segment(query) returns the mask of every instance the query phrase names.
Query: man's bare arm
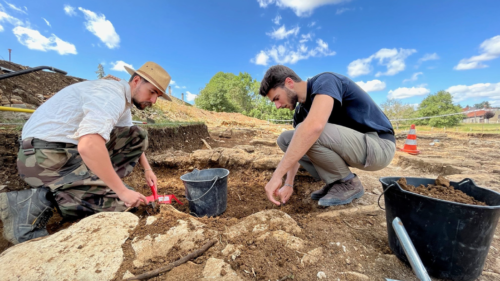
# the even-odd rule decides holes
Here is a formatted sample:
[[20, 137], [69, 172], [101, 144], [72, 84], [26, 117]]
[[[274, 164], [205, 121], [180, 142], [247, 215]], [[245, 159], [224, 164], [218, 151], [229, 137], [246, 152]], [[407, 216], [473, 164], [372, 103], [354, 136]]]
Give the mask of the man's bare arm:
[[268, 199], [277, 205], [281, 204], [273, 198], [273, 194], [281, 185], [284, 174], [291, 170], [306, 153], [320, 136], [324, 128], [333, 109], [334, 103], [334, 99], [328, 95], [317, 94], [314, 100], [309, 114], [299, 127], [297, 128], [284, 156], [280, 162], [268, 184], [265, 187]]
[[127, 206], [139, 206], [141, 202], [147, 203], [147, 199], [140, 193], [127, 189], [119, 177], [114, 170], [110, 159], [105, 140], [98, 134], [91, 134], [80, 137], [78, 147], [78, 151], [87, 167], [91, 170], [115, 192], [122, 201], [124, 201]]

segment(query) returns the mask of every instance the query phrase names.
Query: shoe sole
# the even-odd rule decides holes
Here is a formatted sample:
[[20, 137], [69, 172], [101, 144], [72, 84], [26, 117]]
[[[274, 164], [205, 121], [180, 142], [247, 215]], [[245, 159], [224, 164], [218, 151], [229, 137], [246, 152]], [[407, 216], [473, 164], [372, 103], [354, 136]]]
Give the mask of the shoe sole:
[[331, 202], [324, 203], [326, 202], [321, 202], [321, 198], [320, 201], [318, 203], [318, 205], [323, 206], [331, 206], [344, 205], [350, 203], [355, 199], [357, 199], [361, 198], [364, 194], [364, 188], [363, 190], [357, 193], [343, 201], [334, 202], [330, 203]]
[[13, 244], [18, 244], [14, 236], [13, 222], [11, 216], [9, 216], [9, 204], [8, 200], [7, 193], [0, 193], [0, 217], [2, 221], [3, 225], [3, 234], [5, 239]]

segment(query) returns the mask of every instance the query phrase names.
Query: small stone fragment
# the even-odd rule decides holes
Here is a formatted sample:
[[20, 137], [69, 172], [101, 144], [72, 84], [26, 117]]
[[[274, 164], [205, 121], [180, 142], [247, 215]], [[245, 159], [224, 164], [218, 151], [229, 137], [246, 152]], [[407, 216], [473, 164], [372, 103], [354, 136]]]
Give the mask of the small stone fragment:
[[326, 279], [327, 277], [325, 273], [321, 271], [317, 273], [317, 277], [320, 279]]

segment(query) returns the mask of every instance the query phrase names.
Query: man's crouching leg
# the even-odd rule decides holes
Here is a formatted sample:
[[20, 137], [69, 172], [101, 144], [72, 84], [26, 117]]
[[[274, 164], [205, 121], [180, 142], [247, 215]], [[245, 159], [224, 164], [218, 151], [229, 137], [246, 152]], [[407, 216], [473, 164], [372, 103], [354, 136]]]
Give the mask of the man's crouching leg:
[[46, 224], [53, 214], [53, 198], [49, 189], [45, 187], [29, 189], [18, 191], [14, 191], [0, 194], [0, 217], [3, 223], [3, 233], [6, 240], [14, 244], [21, 243], [36, 238], [47, 236]]
[[[123, 201], [120, 200], [115, 192], [108, 187], [96, 185], [84, 185], [80, 186], [73, 186], [65, 190], [64, 186], [53, 193], [62, 217], [69, 220], [77, 219], [102, 212], [122, 212], [127, 209]], [[133, 190], [130, 186], [124, 185], [129, 189]]]

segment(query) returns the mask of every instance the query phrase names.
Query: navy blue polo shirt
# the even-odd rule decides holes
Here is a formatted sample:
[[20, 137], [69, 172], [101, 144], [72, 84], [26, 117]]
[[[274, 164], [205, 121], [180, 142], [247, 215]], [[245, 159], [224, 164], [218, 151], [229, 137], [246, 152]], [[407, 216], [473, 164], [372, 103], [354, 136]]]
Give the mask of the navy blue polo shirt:
[[327, 123], [335, 124], [350, 128], [362, 133], [377, 132], [381, 138], [388, 139], [395, 142], [394, 131], [390, 121], [379, 107], [367, 93], [352, 80], [340, 74], [329, 72], [325, 72], [308, 79], [307, 84], [307, 94], [306, 101], [298, 105], [295, 110], [294, 117], [294, 127], [305, 119], [312, 105], [314, 98], [317, 94], [321, 94], [331, 96], [334, 100], [334, 106]]

